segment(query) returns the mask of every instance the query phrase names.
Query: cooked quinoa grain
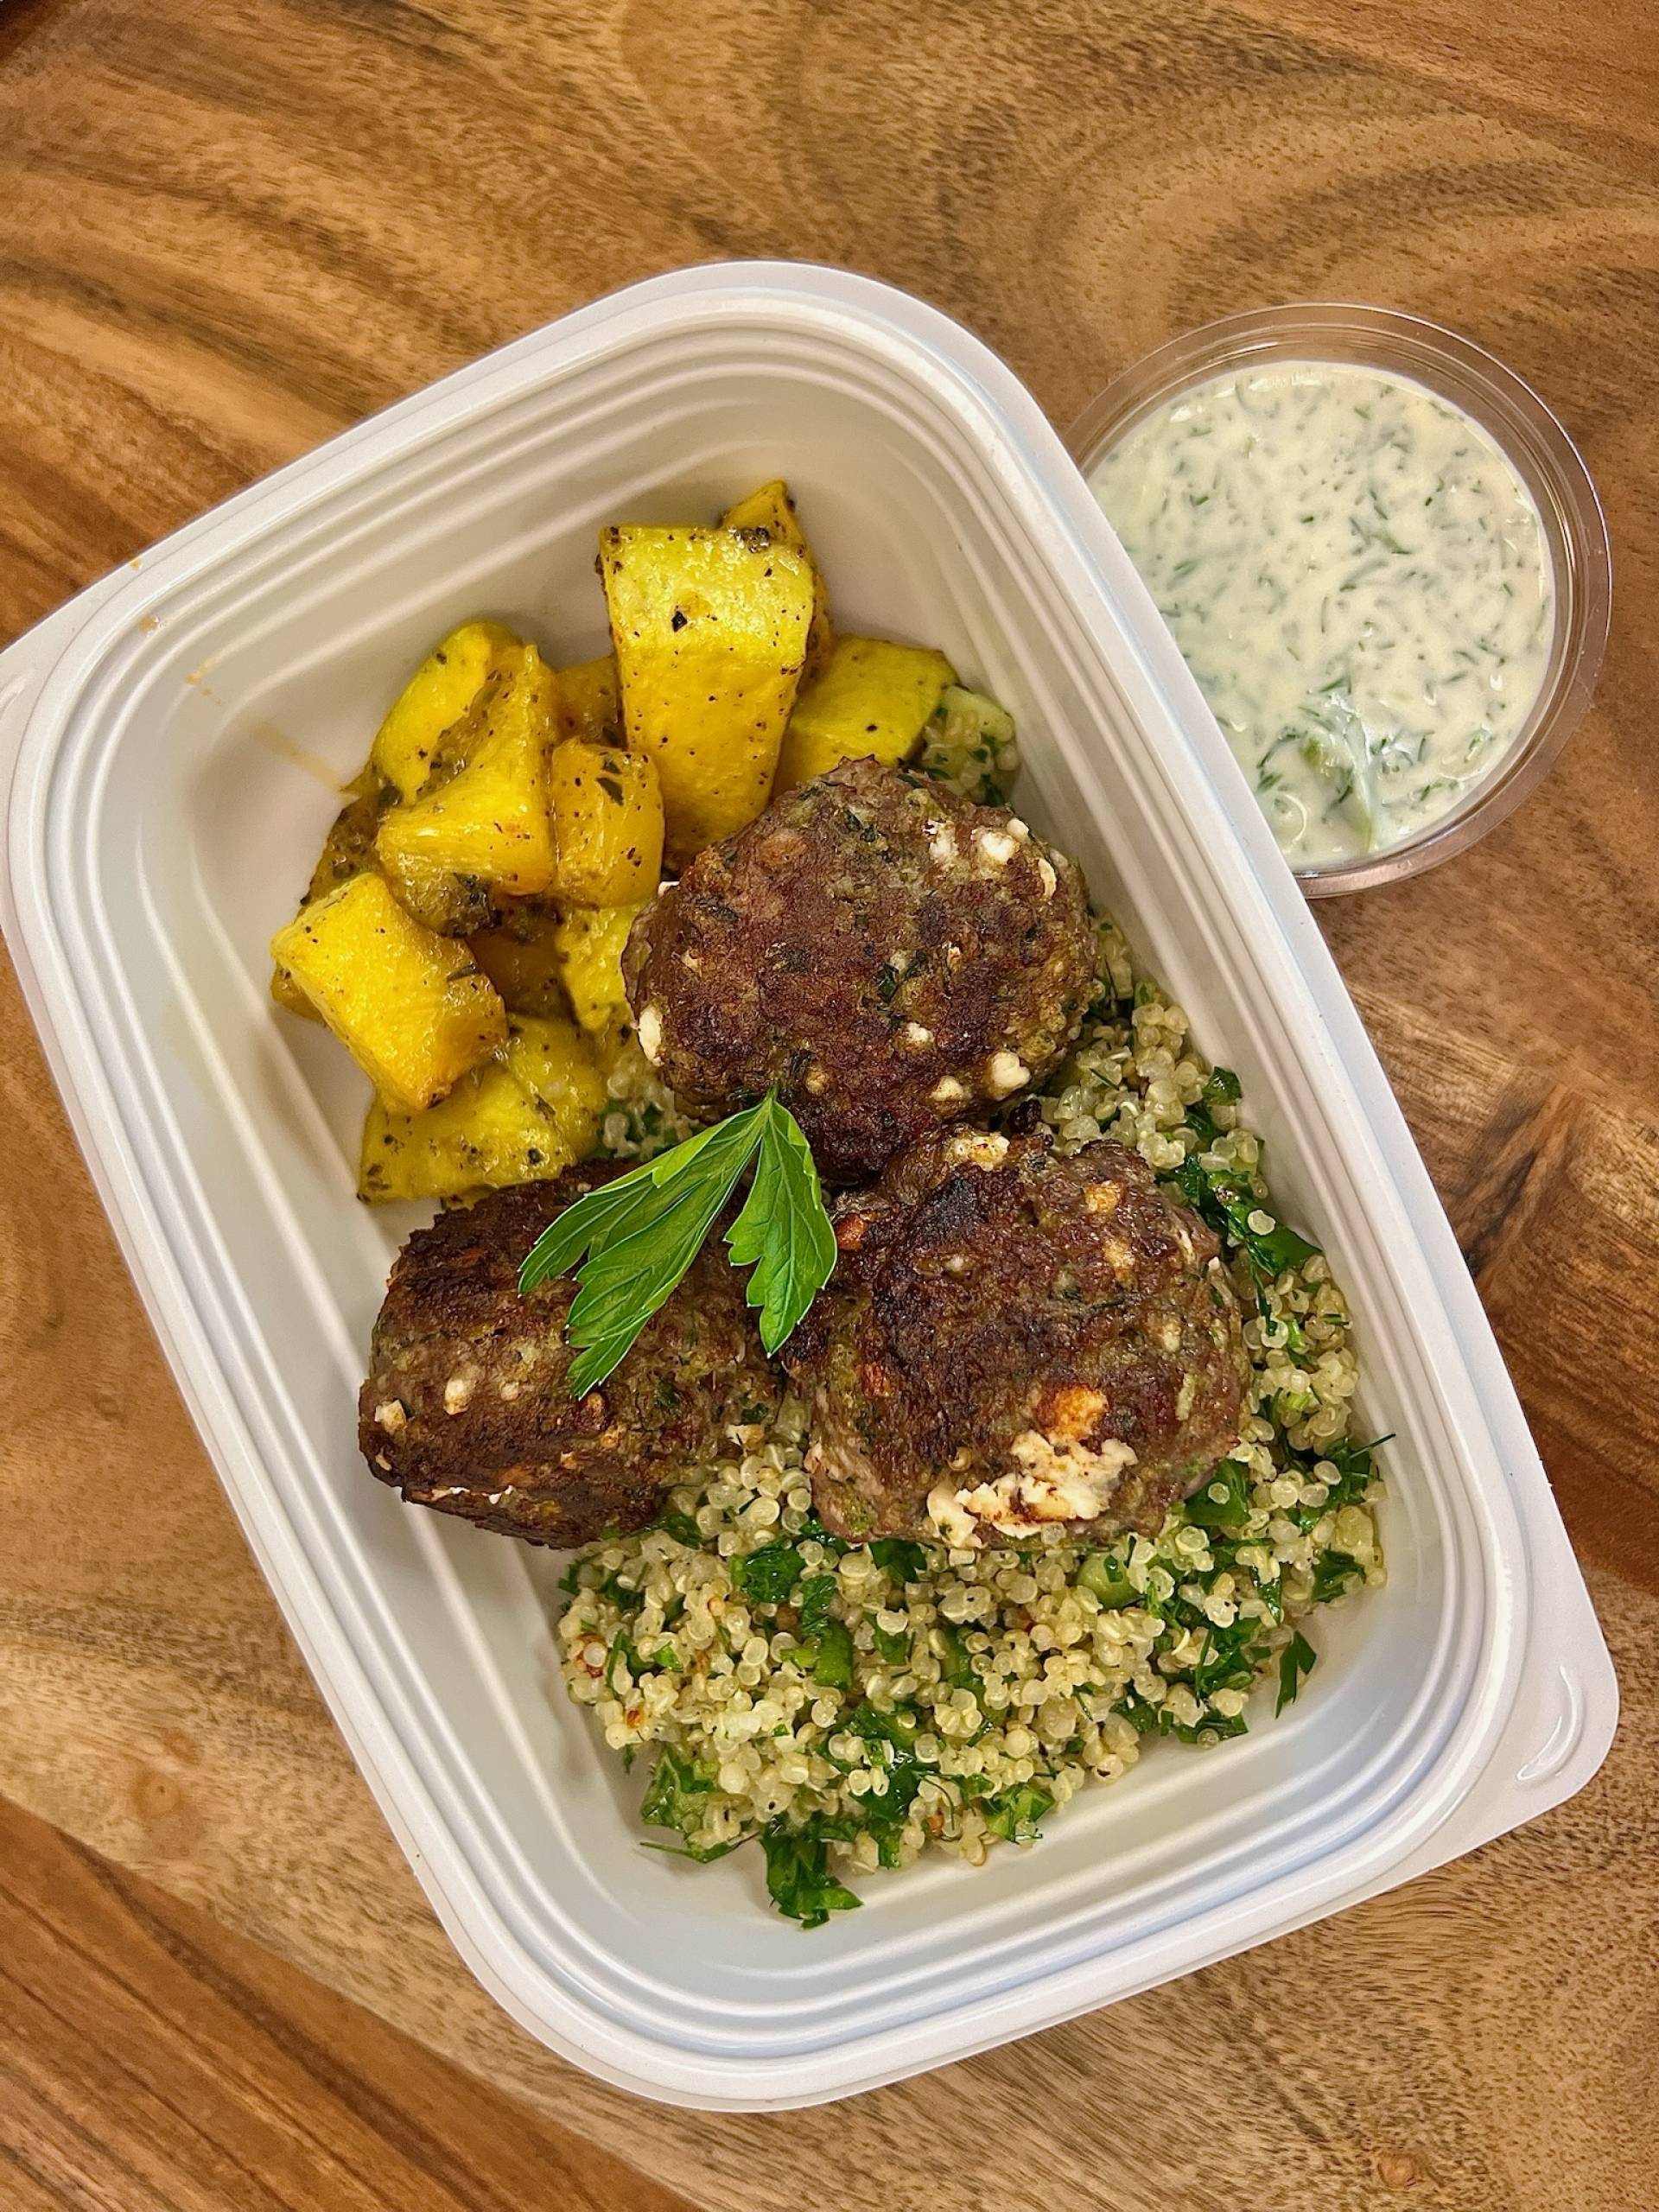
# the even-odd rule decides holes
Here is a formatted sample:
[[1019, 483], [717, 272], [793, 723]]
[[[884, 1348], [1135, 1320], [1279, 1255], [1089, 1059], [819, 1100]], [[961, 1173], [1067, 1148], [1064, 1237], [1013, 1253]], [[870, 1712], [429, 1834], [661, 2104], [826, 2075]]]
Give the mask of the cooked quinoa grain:
[[[846, 1882], [938, 1847], [977, 1864], [997, 1842], [1029, 1843], [1046, 1818], [1090, 1783], [1117, 1780], [1160, 1735], [1205, 1746], [1237, 1734], [1294, 1695], [1317, 1656], [1303, 1630], [1315, 1609], [1385, 1580], [1373, 1509], [1382, 1489], [1370, 1449], [1351, 1431], [1358, 1373], [1346, 1303], [1325, 1258], [1282, 1223], [1261, 1171], [1261, 1141], [1240, 1122], [1237, 1081], [1192, 1049], [1185, 1014], [1133, 968], [1121, 933], [1102, 922], [1097, 934], [1097, 996], [1076, 1045], [1040, 1094], [1040, 1114], [1062, 1155], [1108, 1138], [1135, 1152], [1216, 1230], [1241, 1307], [1250, 1373], [1241, 1433], [1209, 1481], [1150, 1533], [1090, 1547], [1056, 1532], [1021, 1550], [953, 1551], [899, 1540], [849, 1546], [828, 1534], [811, 1510], [803, 1407], [791, 1398], [771, 1420], [734, 1429], [719, 1459], [687, 1471], [654, 1527], [575, 1556], [556, 1633], [569, 1693], [594, 1713], [612, 1749], [650, 1762], [642, 1815], [673, 1846], [702, 1860], [757, 1839], [773, 1904], [809, 1927], [858, 1903]], [[677, 1141], [666, 1115], [652, 1132], [632, 1114], [626, 1132], [632, 1157]]]

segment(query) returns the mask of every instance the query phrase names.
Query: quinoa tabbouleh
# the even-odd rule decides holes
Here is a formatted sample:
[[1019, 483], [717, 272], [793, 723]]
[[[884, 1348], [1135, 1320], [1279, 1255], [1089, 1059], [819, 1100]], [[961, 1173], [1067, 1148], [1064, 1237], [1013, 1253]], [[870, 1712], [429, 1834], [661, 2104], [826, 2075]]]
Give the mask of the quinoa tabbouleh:
[[[1217, 1230], [1243, 1309], [1252, 1385], [1242, 1436], [1206, 1485], [1169, 1515], [1160, 1532], [1092, 1547], [1059, 1535], [1021, 1550], [954, 1551], [894, 1539], [849, 1546], [817, 1522], [804, 1466], [804, 1417], [798, 1401], [731, 1431], [728, 1455], [692, 1471], [647, 1530], [578, 1553], [566, 1573], [556, 1634], [566, 1684], [627, 1763], [647, 1755], [642, 1813], [665, 1848], [707, 1862], [758, 1838], [773, 1904], [809, 1928], [859, 1903], [845, 1879], [907, 1865], [932, 1846], [979, 1865], [996, 1842], [1025, 1843], [1084, 1785], [1122, 1777], [1158, 1735], [1210, 1746], [1292, 1700], [1317, 1658], [1304, 1629], [1315, 1609], [1385, 1579], [1372, 1508], [1381, 1488], [1370, 1446], [1351, 1433], [1357, 1370], [1345, 1300], [1323, 1255], [1277, 1219], [1262, 1170], [1260, 1140], [1240, 1122], [1238, 1082], [1192, 1050], [1184, 1013], [1133, 968], [1121, 932], [1100, 921], [1096, 1000], [1071, 1054], [1041, 1096], [1041, 1113], [1062, 1153], [1108, 1136], [1135, 1150]], [[613, 1073], [603, 1143], [623, 1156], [648, 1157], [688, 1132], [640, 1055], [631, 1052]], [[985, 768], [936, 757], [932, 766], [972, 792]]]

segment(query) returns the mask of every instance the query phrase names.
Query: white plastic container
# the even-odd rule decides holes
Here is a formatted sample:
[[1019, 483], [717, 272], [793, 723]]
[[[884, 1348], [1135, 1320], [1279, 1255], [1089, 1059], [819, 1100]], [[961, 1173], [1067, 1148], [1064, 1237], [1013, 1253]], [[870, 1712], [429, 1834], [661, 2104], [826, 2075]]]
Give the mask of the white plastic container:
[[[852, 2093], [1056, 2022], [1313, 1920], [1468, 1850], [1578, 1790], [1604, 1758], [1617, 1713], [1610, 1662], [1519, 1407], [1442, 1211], [1337, 972], [1229, 751], [1110, 530], [1031, 397], [986, 350], [934, 311], [861, 278], [786, 264], [686, 271], [600, 302], [463, 371], [253, 488], [84, 594], [0, 657], [0, 744], [10, 766], [5, 931], [81, 1142], [174, 1370], [258, 1560], [370, 1783], [458, 1948], [515, 2018], [575, 2063], [653, 2097], [704, 2107], [781, 2107]], [[700, 1870], [636, 1847], [638, 1793], [576, 1708], [546, 1695], [550, 1650], [526, 1549], [404, 1507], [357, 1463], [353, 1402], [367, 1332], [404, 1222], [365, 1211], [351, 1196], [361, 1084], [331, 1040], [270, 1011], [265, 957], [385, 701], [417, 652], [454, 620], [487, 610], [573, 658], [601, 642], [594, 536], [601, 521], [700, 516], [780, 472], [798, 494], [845, 624], [926, 639], [1016, 712], [1028, 763], [1020, 805], [1083, 857], [1094, 887], [1193, 1016], [1199, 1044], [1238, 1069], [1288, 1211], [1325, 1243], [1357, 1310], [1369, 1423], [1394, 1433], [1384, 1522], [1390, 1584], [1318, 1622], [1320, 1667], [1294, 1710], [1210, 1753], [1160, 1745], [1125, 1782], [1075, 1801], [1034, 1849], [866, 1880], [864, 1907], [808, 1936], [762, 1909], [758, 1853]]]

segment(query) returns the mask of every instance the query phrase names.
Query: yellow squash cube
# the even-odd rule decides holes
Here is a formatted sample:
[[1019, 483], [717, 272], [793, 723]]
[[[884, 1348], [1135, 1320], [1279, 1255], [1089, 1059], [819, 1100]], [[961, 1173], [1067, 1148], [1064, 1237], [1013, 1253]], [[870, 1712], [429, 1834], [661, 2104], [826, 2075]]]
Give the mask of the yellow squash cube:
[[558, 669], [556, 677], [557, 696], [556, 737], [557, 742], [621, 743], [622, 725], [617, 666], [614, 655], [608, 652], [594, 659]]
[[507, 1030], [501, 997], [478, 969], [467, 950], [423, 928], [403, 910], [378, 874], [362, 872], [305, 909], [271, 940], [272, 959], [315, 1007], [389, 1103], [408, 1112], [425, 1109], [503, 1044]]
[[794, 503], [783, 480], [772, 480], [732, 507], [721, 517], [721, 526], [728, 529], [765, 528], [773, 538], [806, 559], [813, 572], [814, 606], [802, 679], [803, 689], [819, 673], [829, 654], [833, 639], [827, 592], [823, 575], [800, 525]]
[[656, 889], [661, 872], [664, 833], [664, 805], [658, 771], [649, 757], [613, 747], [571, 742], [556, 747], [549, 764], [548, 781], [556, 858], [551, 891], [562, 901], [600, 908], [640, 901]]
[[823, 673], [798, 698], [783, 744], [775, 788], [783, 791], [825, 772], [843, 760], [870, 755], [893, 766], [908, 759], [917, 749], [944, 689], [955, 683], [955, 671], [942, 652], [861, 636], [837, 638]]
[[553, 676], [532, 645], [508, 650], [448, 740], [461, 763], [454, 773], [385, 814], [375, 841], [378, 862], [408, 911], [430, 927], [448, 934], [469, 934], [487, 924], [498, 896], [529, 896], [545, 891], [552, 880], [555, 859], [546, 776], [555, 700]]
[[559, 917], [557, 908], [542, 900], [507, 901], [495, 926], [467, 940], [479, 964], [499, 992], [510, 1014], [550, 1017], [569, 1014], [569, 1007], [562, 976], [562, 960], [558, 947]]
[[478, 620], [463, 625], [446, 636], [419, 665], [382, 722], [371, 754], [371, 767], [405, 800], [415, 797], [426, 783], [442, 753], [443, 735], [465, 715], [504, 653], [519, 644], [512, 632], [495, 621]]
[[569, 1020], [515, 1020], [502, 1054], [464, 1078], [442, 1103], [418, 1115], [399, 1114], [377, 1100], [365, 1119], [359, 1170], [359, 1195], [369, 1201], [461, 1197], [474, 1191], [554, 1178], [592, 1148], [606, 1096], [604, 1084], [581, 1033]]
[[[365, 768], [347, 789], [350, 795], [330, 829], [302, 904], [302, 911], [341, 883], [373, 865], [373, 841], [389, 791], [370, 768]], [[289, 1011], [313, 1020], [321, 1019], [312, 1002], [280, 967], [273, 967], [270, 988], [272, 999]]]
[[668, 855], [676, 865], [752, 821], [768, 801], [783, 733], [797, 691], [813, 610], [814, 579], [809, 562], [761, 531], [630, 525], [602, 530], [599, 558], [618, 664], [628, 748], [654, 760], [661, 779]]
[[300, 1017], [320, 1021], [321, 1017], [310, 1000], [283, 968], [273, 964], [270, 987], [270, 996], [276, 1005]]
[[554, 930], [554, 944], [563, 984], [576, 1018], [585, 1030], [600, 1034], [612, 1033], [630, 1018], [621, 957], [633, 922], [643, 903], [601, 908], [573, 907], [566, 911]]

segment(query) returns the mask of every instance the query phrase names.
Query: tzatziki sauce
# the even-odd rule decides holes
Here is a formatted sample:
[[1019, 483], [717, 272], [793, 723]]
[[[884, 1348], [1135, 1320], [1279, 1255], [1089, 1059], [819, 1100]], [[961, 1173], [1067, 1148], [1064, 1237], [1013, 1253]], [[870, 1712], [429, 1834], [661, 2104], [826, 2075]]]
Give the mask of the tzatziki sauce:
[[1307, 872], [1392, 849], [1445, 817], [1493, 774], [1520, 734], [1548, 672], [1554, 614], [1550, 559], [1536, 505], [1510, 461], [1474, 419], [1414, 381], [1362, 367], [1310, 359], [1224, 373], [1185, 391], [1128, 429], [1095, 467], [1091, 486], [1168, 625], [1294, 867]]

